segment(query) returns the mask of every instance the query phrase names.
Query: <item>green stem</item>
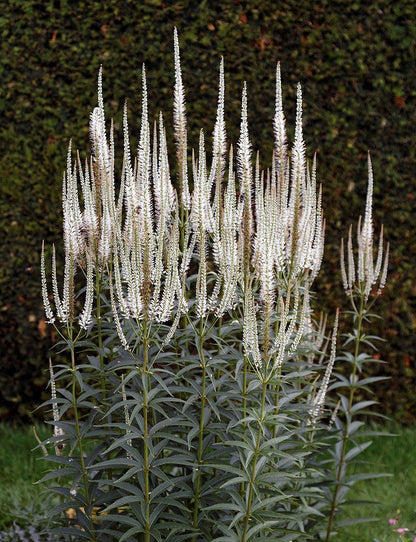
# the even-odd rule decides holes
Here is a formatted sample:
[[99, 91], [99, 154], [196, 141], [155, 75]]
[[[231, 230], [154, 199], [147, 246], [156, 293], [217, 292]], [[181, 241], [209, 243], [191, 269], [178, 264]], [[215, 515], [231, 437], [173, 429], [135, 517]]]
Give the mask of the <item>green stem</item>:
[[72, 328], [71, 330], [69, 339], [70, 341], [71, 363], [72, 373], [72, 400], [75, 422], [77, 442], [80, 455], [80, 461], [85, 495], [85, 499], [87, 506], [85, 511], [89, 521], [92, 541], [96, 541], [95, 529], [91, 513], [92, 509], [92, 502], [89, 493], [87, 469], [85, 465], [82, 441], [78, 408], [77, 409], [76, 378], [76, 373], [75, 356], [74, 343], [72, 339]]
[[[193, 529], [196, 530], [198, 526], [198, 515], [200, 502], [201, 481], [202, 475], [203, 451], [204, 425], [205, 406], [206, 398], [206, 364], [203, 350], [204, 336], [203, 318], [200, 319], [199, 340], [198, 348], [201, 364], [202, 375], [201, 392], [200, 417], [199, 422], [199, 435], [197, 457], [198, 462], [195, 487], [193, 521]], [[197, 535], [195, 534], [192, 539], [193, 542], [197, 540]]]
[[[274, 397], [274, 415], [277, 416], [279, 411], [279, 402], [280, 384], [281, 368], [280, 366], [277, 373], [278, 383], [273, 387]], [[277, 436], [278, 425], [275, 420], [273, 424], [273, 438], [276, 438]]]
[[[149, 450], [148, 443], [149, 437], [148, 418], [149, 414], [148, 399], [148, 394], [145, 386], [143, 386], [143, 418], [144, 422], [143, 439], [143, 458], [144, 490], [144, 497], [146, 509], [145, 515], [144, 536], [144, 542], [150, 542], [150, 493], [149, 474], [150, 470], [149, 463]], [[150, 391], [150, 374], [148, 370], [149, 360], [148, 351], [147, 323], [145, 319], [144, 323], [143, 338], [143, 374], [147, 376], [147, 387]]]
[[[248, 378], [249, 361], [246, 355], [244, 355], [243, 379], [242, 386], [242, 415], [244, 420], [247, 416], [247, 394], [248, 396], [247, 390], [248, 384], [247, 382]], [[242, 498], [244, 498], [245, 490], [245, 483], [243, 480], [240, 484], [240, 494]], [[244, 421], [243, 424], [243, 433], [245, 434], [247, 430], [247, 421]]]
[[357, 371], [357, 362], [360, 351], [361, 337], [362, 328], [364, 317], [364, 297], [362, 293], [360, 300], [360, 305], [358, 311], [356, 308], [357, 324], [355, 342], [352, 377], [350, 388], [348, 408], [345, 418], [344, 430], [342, 437], [342, 446], [338, 466], [336, 472], [336, 484], [332, 499], [327, 531], [325, 542], [328, 542], [332, 532], [338, 500], [338, 496], [340, 488], [340, 483], [344, 475], [345, 459], [349, 437], [350, 422], [351, 410], [353, 406], [354, 395], [356, 387], [355, 383]]
[[[244, 354], [243, 378], [242, 387], [242, 414], [244, 421], [247, 417], [247, 405], [248, 387], [249, 361], [248, 357]], [[252, 279], [250, 278], [248, 266], [246, 266], [245, 270], [244, 285], [243, 298], [248, 295], [251, 295]], [[245, 483], [243, 480], [240, 484], [240, 494], [242, 498], [244, 498], [245, 490]], [[247, 423], [245, 420], [243, 423], [243, 433], [245, 434], [247, 430]]]
[[265, 407], [267, 388], [268, 383], [266, 379], [263, 380], [262, 393], [261, 406], [260, 413], [259, 424], [256, 441], [256, 445], [253, 460], [252, 471], [249, 483], [249, 492], [247, 500], [247, 505], [246, 512], [244, 518], [244, 522], [243, 533], [242, 537], [241, 542], [246, 542], [249, 523], [251, 517], [251, 513], [254, 490], [254, 486], [256, 474], [256, 469], [259, 457], [260, 446], [261, 442], [261, 437], [263, 430], [264, 413]]
[[[218, 343], [220, 346], [222, 337], [221, 333], [222, 323], [222, 316], [218, 321], [218, 332], [217, 330]], [[220, 382], [221, 374], [221, 369], [217, 366], [216, 373], [216, 382]], [[215, 434], [214, 440], [214, 444], [217, 445], [220, 441], [217, 434]], [[213, 478], [215, 479], [217, 475], [217, 470], [218, 469], [214, 468], [213, 473]], [[219, 345], [218, 350], [218, 354], [220, 357], [221, 353], [221, 348]]]
[[[248, 369], [249, 361], [247, 357], [248, 356], [244, 356], [243, 380], [242, 387], [243, 385], [242, 394], [242, 411], [244, 419], [246, 417], [247, 409], [247, 383]], [[245, 420], [243, 426], [245, 432], [247, 426], [247, 422]]]

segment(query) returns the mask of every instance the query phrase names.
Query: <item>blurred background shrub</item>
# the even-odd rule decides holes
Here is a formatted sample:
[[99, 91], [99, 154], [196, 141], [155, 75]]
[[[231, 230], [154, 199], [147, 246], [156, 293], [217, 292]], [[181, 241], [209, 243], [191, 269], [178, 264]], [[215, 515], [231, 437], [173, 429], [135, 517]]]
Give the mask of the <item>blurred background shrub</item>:
[[[104, 96], [107, 118], [114, 117], [119, 163], [122, 157], [121, 119], [124, 100], [128, 99], [131, 131], [138, 136], [139, 69], [145, 61], [152, 121], [162, 109], [168, 125], [172, 118], [173, 58], [173, 26], [179, 30], [184, 81], [187, 95], [190, 147], [196, 147], [200, 127], [209, 135], [214, 128], [219, 60], [224, 55], [226, 75], [226, 112], [229, 141], [237, 141], [242, 82], [248, 81], [249, 125], [254, 150], [259, 149], [263, 168], [271, 164], [276, 61], [282, 62], [284, 105], [290, 127], [294, 125], [296, 82], [302, 83], [304, 102], [304, 135], [308, 148], [317, 151], [319, 181], [323, 183], [324, 205], [327, 222], [327, 240], [323, 268], [315, 288], [323, 310], [332, 310], [340, 304], [339, 242], [363, 209], [367, 180], [367, 150], [371, 151], [375, 180], [374, 214], [376, 232], [383, 221], [391, 247], [390, 272], [387, 287], [376, 311], [384, 316], [373, 332], [386, 340], [377, 355], [389, 362], [382, 369], [392, 379], [377, 389], [382, 411], [405, 424], [415, 420], [416, 342], [414, 338], [416, 323], [415, 157], [416, 93], [416, 4], [411, 0], [393, 3], [388, 0], [322, 0], [318, 2], [239, 0], [212, 1], [108, 0], [101, 2], [91, 0], [7, 0], [0, 11], [0, 172], [0, 419], [26, 422], [42, 413], [31, 413], [46, 392], [48, 358], [53, 339], [53, 328], [45, 324], [40, 292], [39, 256], [42, 238], [48, 246], [61, 243], [61, 182], [69, 139], [85, 158], [89, 150], [88, 126], [90, 113], [96, 103], [96, 79], [101, 63], [104, 71]], [[170, 151], [175, 152], [173, 139], [168, 132]]]

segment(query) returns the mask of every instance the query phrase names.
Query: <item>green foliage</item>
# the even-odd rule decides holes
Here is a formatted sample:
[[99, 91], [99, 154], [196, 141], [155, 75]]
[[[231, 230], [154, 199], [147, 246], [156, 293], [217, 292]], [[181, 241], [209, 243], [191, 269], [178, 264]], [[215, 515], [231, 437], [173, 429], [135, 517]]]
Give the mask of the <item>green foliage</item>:
[[[388, 432], [393, 436], [389, 437], [375, 435], [372, 439], [374, 443], [361, 454], [361, 461], [353, 466], [351, 473], [355, 474], [371, 472], [381, 467], [387, 472], [392, 473], [393, 477], [379, 478], [353, 487], [348, 495], [351, 501], [359, 500], [363, 502], [360, 506], [361, 517], [375, 516], [375, 521], [364, 526], [360, 524], [344, 527], [341, 533], [334, 538], [335, 541], [352, 540], [356, 542], [367, 542], [377, 537], [381, 542], [393, 542], [394, 538], [393, 529], [399, 527], [407, 527], [411, 532], [416, 526], [416, 515], [413, 504], [416, 496], [416, 491], [414, 483], [416, 466], [412, 460], [414, 449], [416, 445], [416, 433], [414, 428], [385, 424], [371, 427], [375, 432]], [[13, 473], [10, 486], [7, 485], [10, 478], [2, 480], [1, 484], [4, 489], [0, 506], [2, 513], [0, 531], [9, 531], [14, 521], [22, 528], [28, 525], [39, 526], [44, 522], [44, 513], [46, 508], [41, 506], [41, 500], [46, 494], [41, 486], [33, 484], [44, 474], [45, 462], [34, 459], [33, 449], [37, 444], [31, 427], [15, 427], [11, 428], [2, 426], [0, 454], [1, 462], [1, 472]], [[356, 516], [355, 506], [345, 507], [339, 519], [345, 520]], [[40, 438], [46, 438], [50, 433], [50, 426], [44, 426], [36, 429]], [[387, 521], [391, 518], [398, 518], [398, 524], [393, 527]], [[377, 507], [365, 503], [381, 501]], [[43, 453], [38, 448], [38, 458]], [[8, 488], [13, 489], [13, 494]]]
[[[312, 436], [315, 426], [309, 425], [310, 411], [307, 402], [314, 390], [316, 370], [309, 363], [287, 362], [279, 373], [264, 381], [256, 371], [245, 368], [238, 335], [242, 332], [237, 323], [224, 330], [208, 319], [198, 332], [198, 320], [180, 330], [179, 341], [160, 350], [167, 328], [156, 333], [151, 331], [147, 342], [145, 326], [140, 323], [129, 342], [137, 349], [125, 351], [118, 348], [112, 361], [106, 357], [104, 369], [104, 393], [96, 339], [91, 335], [88, 342], [65, 341], [72, 360], [76, 351], [89, 349], [88, 363], [57, 367], [54, 379], [58, 396], [47, 403], [56, 405], [65, 420], [53, 423], [64, 432], [45, 441], [51, 453], [46, 458], [54, 468], [44, 476], [41, 482], [55, 485], [51, 489], [60, 496], [60, 502], [48, 512], [51, 525], [48, 530], [63, 540], [79, 539], [94, 540], [200, 540], [235, 541], [264, 540], [272, 536], [284, 540], [308, 540], [320, 513], [315, 508], [322, 498], [320, 469], [307, 463], [321, 442]], [[51, 444], [63, 444], [63, 452], [54, 454]], [[103, 311], [103, 320], [111, 319], [111, 313]], [[125, 330], [130, 328], [131, 322], [125, 321]], [[76, 514], [69, 517], [68, 510], [75, 510]]]
[[[328, 500], [329, 518], [327, 530], [323, 538], [329, 541], [333, 531], [337, 532], [345, 526], [374, 520], [373, 513], [366, 519], [361, 514], [359, 518], [342, 519], [342, 511], [349, 505], [367, 504], [357, 499], [351, 499], [351, 490], [355, 484], [365, 480], [372, 480], [389, 475], [378, 472], [356, 473], [355, 463], [361, 464], [363, 454], [373, 443], [374, 437], [384, 435], [377, 430], [368, 428], [369, 419], [377, 414], [370, 409], [377, 401], [364, 399], [373, 393], [372, 387], [386, 377], [368, 377], [368, 365], [378, 362], [366, 350], [375, 348], [373, 343], [379, 338], [366, 336], [364, 328], [369, 326], [375, 316], [369, 313], [366, 304], [362, 303], [351, 312], [354, 322], [354, 332], [347, 333], [342, 354], [336, 359], [336, 365], [341, 369], [334, 371], [334, 380], [330, 387], [334, 413], [332, 419], [334, 426], [335, 438], [330, 437], [329, 458], [325, 458], [324, 463], [328, 469], [329, 478], [324, 490]], [[341, 519], [335, 520], [341, 514]]]

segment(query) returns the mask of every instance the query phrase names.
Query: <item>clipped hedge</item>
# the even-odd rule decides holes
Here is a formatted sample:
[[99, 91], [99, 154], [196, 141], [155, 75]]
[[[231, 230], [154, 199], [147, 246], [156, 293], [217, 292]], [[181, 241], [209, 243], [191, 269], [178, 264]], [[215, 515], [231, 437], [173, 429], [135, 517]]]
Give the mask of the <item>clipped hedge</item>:
[[160, 109], [171, 115], [173, 75], [173, 26], [179, 29], [184, 80], [187, 91], [190, 143], [195, 147], [200, 127], [211, 134], [214, 125], [219, 58], [225, 56], [228, 128], [230, 141], [238, 138], [240, 95], [243, 80], [247, 80], [249, 99], [249, 121], [253, 147], [262, 149], [261, 162], [267, 168], [271, 156], [275, 65], [279, 59], [282, 66], [285, 107], [288, 117], [294, 118], [296, 82], [301, 81], [304, 95], [304, 131], [308, 147], [318, 153], [318, 173], [323, 185], [328, 231], [324, 270], [317, 288], [327, 292], [328, 310], [344, 303], [338, 268], [338, 248], [341, 235], [346, 237], [349, 224], [362, 212], [367, 179], [366, 166], [367, 148], [371, 151], [375, 175], [375, 223], [384, 222], [386, 235], [391, 243], [391, 272], [383, 302], [383, 319], [375, 332], [387, 339], [379, 354], [389, 362], [384, 371], [394, 379], [379, 388], [384, 411], [407, 423], [415, 416], [416, 345], [412, 337], [416, 327], [414, 209], [416, 194], [414, 172], [416, 144], [414, 140], [416, 81], [415, 62], [416, 4], [410, 0], [393, 3], [387, 0], [372, 1], [326, 0], [313, 4], [289, 0], [279, 2], [249, 1], [125, 1], [8, 0], [0, 12], [1, 59], [0, 64], [0, 150], [1, 172], [0, 195], [0, 228], [2, 237], [0, 262], [0, 418], [28, 420], [45, 387], [48, 350], [52, 342], [52, 328], [45, 326], [39, 287], [39, 252], [42, 238], [48, 245], [61, 239], [61, 181], [68, 141], [85, 156], [89, 148], [88, 133], [89, 113], [96, 104], [96, 79], [100, 63], [104, 70], [104, 95], [108, 117], [114, 116], [116, 137], [120, 135], [123, 100], [128, 99], [132, 119], [137, 117], [139, 67], [146, 62], [150, 100], [156, 106], [152, 113], [155, 118]]

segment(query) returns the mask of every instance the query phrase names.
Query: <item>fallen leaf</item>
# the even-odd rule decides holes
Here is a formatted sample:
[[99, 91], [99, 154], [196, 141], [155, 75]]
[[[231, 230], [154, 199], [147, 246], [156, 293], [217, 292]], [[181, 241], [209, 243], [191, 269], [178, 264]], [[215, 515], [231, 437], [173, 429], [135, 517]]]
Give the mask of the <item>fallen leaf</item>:
[[396, 96], [398, 95], [394, 96], [394, 101], [396, 105], [400, 108], [404, 106], [406, 102], [406, 98], [405, 98], [401, 96]]
[[40, 319], [38, 323], [38, 329], [41, 336], [42, 337], [44, 338], [46, 335], [46, 329], [47, 325], [45, 320], [44, 319]]

